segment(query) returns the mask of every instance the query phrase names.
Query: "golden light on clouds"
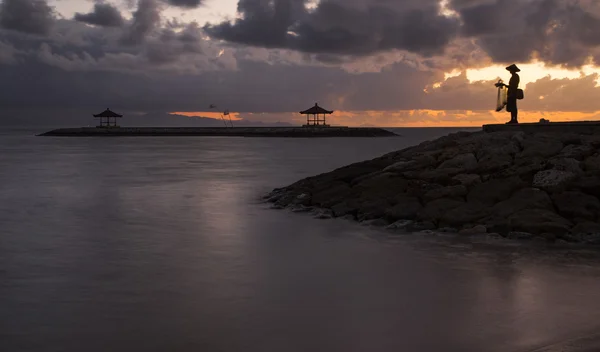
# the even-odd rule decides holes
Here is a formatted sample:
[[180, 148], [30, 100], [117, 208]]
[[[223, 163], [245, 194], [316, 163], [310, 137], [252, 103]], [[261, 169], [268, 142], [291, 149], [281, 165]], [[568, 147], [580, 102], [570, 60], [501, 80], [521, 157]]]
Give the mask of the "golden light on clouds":
[[227, 119], [231, 118], [231, 120], [236, 121], [242, 120], [239, 113], [235, 112], [231, 112], [228, 116], [224, 116], [222, 112], [217, 112], [211, 111], [213, 112], [170, 112], [169, 115], [177, 115], [184, 116], [192, 118], [197, 117], [202, 117], [216, 119], [222, 119], [223, 117]]
[[[521, 82], [521, 86], [525, 87], [528, 83], [532, 83], [549, 75], [552, 79], [575, 79], [594, 74], [600, 75], [600, 67], [589, 65], [584, 66], [579, 69], [567, 69], [556, 66], [547, 66], [541, 62], [535, 62], [523, 64], [516, 63], [521, 70], [519, 74]], [[466, 69], [466, 77], [471, 82], [495, 80], [499, 77], [506, 81], [510, 78], [510, 73], [505, 69], [506, 65], [493, 65], [483, 68]], [[459, 75], [461, 71], [453, 71], [445, 74], [445, 79]], [[597, 87], [600, 83], [597, 81]]]

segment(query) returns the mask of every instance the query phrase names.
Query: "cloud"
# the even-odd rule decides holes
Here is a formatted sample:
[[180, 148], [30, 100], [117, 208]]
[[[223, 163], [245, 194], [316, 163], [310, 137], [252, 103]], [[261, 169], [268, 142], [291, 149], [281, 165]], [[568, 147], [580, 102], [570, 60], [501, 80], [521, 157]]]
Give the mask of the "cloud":
[[54, 18], [53, 9], [48, 5], [46, 0], [4, 0], [0, 5], [0, 27], [6, 29], [29, 34], [42, 35], [47, 35], [50, 31], [54, 22]]
[[428, 56], [442, 53], [444, 48], [458, 34], [459, 22], [456, 18], [441, 15], [439, 0], [407, 0], [399, 2], [368, 0], [322, 0], [315, 9], [308, 10], [306, 0], [276, 0], [269, 2], [258, 0], [239, 0], [238, 10], [243, 17], [233, 22], [226, 21], [216, 25], [206, 25], [205, 30], [213, 37], [235, 43], [266, 47], [291, 49], [309, 53], [361, 56], [394, 49], [404, 50]]
[[600, 30], [600, 19], [598, 15], [600, 4], [596, 2], [559, 0], [452, 0], [451, 5], [458, 13], [463, 23], [462, 34], [475, 39], [494, 61], [503, 63], [514, 62], [525, 62], [534, 57], [547, 63], [574, 66], [581, 66], [591, 57], [598, 57], [598, 47], [600, 39], [597, 34]]
[[138, 45], [145, 41], [146, 37], [160, 25], [160, 21], [161, 5], [155, 0], [139, 0], [137, 9], [133, 14], [132, 22], [129, 26], [121, 39], [121, 44], [133, 46]]
[[203, 2], [203, 0], [164, 0], [169, 4], [175, 6], [186, 8], [195, 8], [200, 6]]
[[76, 13], [74, 17], [74, 20], [94, 25], [106, 27], [119, 27], [124, 24], [124, 20], [121, 14], [117, 8], [109, 4], [99, 3], [95, 3], [93, 12], [91, 12], [86, 14]]

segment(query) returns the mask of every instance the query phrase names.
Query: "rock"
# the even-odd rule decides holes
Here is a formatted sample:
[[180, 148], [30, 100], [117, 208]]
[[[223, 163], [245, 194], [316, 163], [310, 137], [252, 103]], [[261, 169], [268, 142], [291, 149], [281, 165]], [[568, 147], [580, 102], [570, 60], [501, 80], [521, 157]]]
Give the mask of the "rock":
[[504, 170], [498, 171], [496, 174], [498, 178], [518, 177], [523, 180], [527, 182], [532, 182], [533, 178], [536, 173], [545, 169], [547, 165], [547, 160], [539, 158], [535, 158], [526, 160], [520, 159], [516, 160], [514, 165]]
[[573, 158], [555, 158], [548, 161], [549, 166], [556, 170], [571, 172], [575, 174], [582, 174], [583, 172], [580, 166], [580, 162]]
[[492, 179], [486, 182], [474, 186], [467, 196], [467, 201], [474, 203], [478, 202], [484, 204], [494, 204], [509, 198], [516, 190], [523, 187], [524, 185], [520, 178], [513, 176], [514, 177], [499, 179]]
[[498, 233], [492, 232], [494, 233], [488, 233], [486, 237], [489, 239], [493, 240], [497, 240], [505, 238]]
[[469, 187], [473, 185], [481, 183], [481, 178], [479, 175], [475, 174], [460, 174], [453, 177], [452, 176], [452, 181], [453, 181], [466, 187]]
[[313, 211], [313, 208], [302, 205], [291, 206], [290, 210], [295, 213], [305, 213]]
[[492, 211], [495, 217], [502, 218], [506, 218], [519, 211], [526, 209], [540, 209], [553, 210], [553, 203], [549, 195], [545, 191], [533, 188], [525, 188], [515, 192], [510, 198], [504, 201], [500, 202], [493, 206]]
[[520, 240], [526, 240], [533, 239], [535, 236], [532, 234], [527, 232], [523, 232], [513, 231], [509, 233], [508, 232], [507, 238], [511, 239]]
[[537, 188], [541, 188], [545, 190], [552, 191], [560, 190], [565, 184], [577, 177], [577, 175], [572, 172], [567, 171], [553, 170], [544, 170], [536, 173], [533, 179], [533, 187]]
[[467, 193], [467, 188], [461, 184], [456, 186], [449, 186], [436, 189], [427, 192], [424, 196], [424, 201], [427, 202], [437, 199], [442, 198], [460, 198], [464, 197]]
[[512, 215], [508, 218], [512, 231], [527, 232], [537, 234], [543, 233], [562, 234], [568, 233], [571, 226], [572, 226], [571, 222], [555, 213], [551, 211], [543, 209], [526, 209]]
[[423, 221], [421, 222], [414, 222], [405, 227], [407, 231], [416, 232], [428, 230], [432, 230], [436, 229], [436, 227], [434, 223], [430, 221]]
[[461, 154], [451, 159], [444, 161], [437, 169], [459, 169], [465, 171], [473, 170], [477, 168], [477, 159], [473, 153], [468, 153], [464, 154]]
[[410, 161], [400, 161], [389, 166], [383, 169], [384, 172], [403, 173], [401, 172], [417, 169], [420, 167], [419, 163], [413, 160], [408, 160]]
[[357, 213], [358, 210], [356, 205], [348, 201], [343, 201], [339, 203], [334, 205], [331, 209], [335, 217], [341, 217], [349, 214], [353, 216], [355, 216], [353, 214]]
[[439, 169], [416, 171], [410, 171], [403, 173], [403, 176], [408, 179], [425, 181], [431, 183], [445, 184], [449, 184], [452, 176], [453, 176], [463, 171], [457, 168], [458, 169]]
[[574, 234], [600, 234], [600, 224], [596, 222], [586, 221], [576, 224], [570, 231]]
[[292, 203], [290, 204], [301, 206], [309, 206], [311, 203], [311, 197], [309, 194], [303, 193], [301, 194], [296, 196], [294, 200], [290, 202]]
[[600, 214], [600, 200], [593, 196], [576, 191], [567, 191], [552, 196], [553, 201], [558, 213], [564, 217], [578, 221], [586, 220], [595, 221], [597, 220]]
[[518, 131], [511, 136], [510, 139], [518, 144], [520, 148], [523, 148], [523, 143], [525, 139], [525, 133], [521, 131]]
[[549, 158], [550, 157], [558, 154], [563, 148], [563, 143], [558, 140], [550, 138], [532, 138], [525, 138], [521, 144], [523, 145], [523, 151], [516, 156], [521, 159], [525, 159], [535, 157]]
[[355, 221], [356, 219], [354, 215], [348, 214], [343, 216], [342, 215], [341, 219], [351, 221]]
[[447, 212], [452, 209], [457, 208], [465, 202], [452, 199], [443, 198], [441, 199], [434, 200], [426, 204], [424, 208], [417, 214], [417, 218], [421, 220], [437, 221]]
[[463, 203], [456, 207], [446, 210], [446, 212], [440, 216], [440, 224], [452, 226], [462, 226], [465, 224], [474, 223], [481, 219], [488, 217], [491, 213], [491, 206], [477, 202], [469, 202], [467, 203]]
[[316, 210], [314, 217], [316, 219], [331, 219], [333, 216], [332, 212], [330, 210], [324, 209], [318, 209], [320, 210]]
[[441, 233], [456, 233], [459, 231], [455, 228], [451, 227], [442, 227], [437, 229], [437, 231]]
[[387, 199], [383, 198], [377, 198], [373, 199], [368, 199], [360, 202], [357, 213], [357, 219], [360, 221], [375, 219], [380, 218], [384, 218], [386, 210], [391, 207], [391, 203]]
[[583, 162], [583, 164], [586, 171], [600, 171], [600, 155], [596, 155], [586, 158]]
[[413, 224], [413, 221], [409, 220], [399, 220], [387, 226], [386, 228], [391, 230], [404, 229]]
[[459, 231], [459, 234], [464, 235], [472, 235], [483, 234], [487, 233], [487, 229], [486, 226], [482, 225], [476, 225], [476, 226], [468, 228], [462, 229], [463, 230]]
[[[388, 172], [380, 173], [362, 181], [354, 184], [350, 191], [344, 192], [346, 198], [350, 192], [363, 200], [368, 199], [384, 198], [388, 199], [394, 197], [398, 194], [405, 193], [410, 181], [403, 179], [400, 175]], [[314, 195], [313, 197], [313, 203], [314, 201]]]
[[513, 156], [509, 154], [493, 153], [488, 154], [479, 159], [479, 163], [477, 169], [477, 171], [481, 173], [494, 172], [510, 167], [513, 163]]
[[418, 213], [422, 208], [421, 203], [417, 197], [402, 197], [397, 199], [397, 204], [385, 210], [385, 218], [391, 221], [402, 220], [411, 220], [415, 219]]
[[583, 177], [578, 178], [571, 181], [568, 186], [569, 189], [575, 189], [580, 190], [585, 193], [598, 197], [600, 197], [600, 175], [596, 174], [597, 175], [587, 175]]
[[382, 227], [386, 227], [390, 224], [385, 220], [383, 219], [375, 219], [371, 220], [368, 220], [361, 222], [362, 227], [363, 226]]
[[321, 206], [330, 206], [346, 198], [348, 194], [352, 191], [348, 184], [341, 182], [334, 182], [329, 184], [321, 189], [315, 189], [312, 194], [311, 201], [312, 205]]
[[600, 243], [600, 233], [592, 233], [588, 234], [585, 234], [581, 236], [580, 236], [579, 240], [584, 243], [594, 245], [599, 245]]
[[570, 144], [563, 148], [559, 154], [559, 157], [577, 159], [575, 160], [581, 161], [589, 156], [593, 153], [593, 149], [589, 146], [581, 145], [576, 145]]

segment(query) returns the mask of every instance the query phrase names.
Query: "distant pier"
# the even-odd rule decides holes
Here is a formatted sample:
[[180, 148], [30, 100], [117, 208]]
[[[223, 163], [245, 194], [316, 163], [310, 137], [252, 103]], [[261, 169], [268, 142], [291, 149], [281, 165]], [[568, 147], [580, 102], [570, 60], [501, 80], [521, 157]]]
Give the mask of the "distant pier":
[[70, 137], [105, 137], [150, 136], [215, 136], [238, 137], [283, 137], [288, 138], [292, 137], [305, 138], [328, 137], [392, 137], [398, 135], [390, 131], [379, 128], [326, 127], [321, 126], [309, 127], [237, 127], [229, 128], [225, 127], [205, 128], [180, 127], [90, 127], [57, 129], [37, 135], [41, 136]]
[[548, 122], [508, 124], [493, 124], [483, 125], [483, 131], [488, 133], [502, 131], [512, 131], [535, 132], [537, 133], [542, 132], [558, 132], [565, 133], [565, 132], [581, 134], [600, 134], [600, 121], [579, 121], [575, 122]]

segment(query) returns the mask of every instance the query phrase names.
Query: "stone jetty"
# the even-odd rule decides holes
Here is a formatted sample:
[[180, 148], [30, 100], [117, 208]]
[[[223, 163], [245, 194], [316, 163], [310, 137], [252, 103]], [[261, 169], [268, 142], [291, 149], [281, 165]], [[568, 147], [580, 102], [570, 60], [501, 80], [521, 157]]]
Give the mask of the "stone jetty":
[[491, 234], [508, 238], [600, 244], [600, 134], [593, 134], [594, 129], [583, 127], [577, 133], [555, 129], [539, 131], [525, 127], [522, 131], [515, 126], [486, 132], [459, 132], [369, 160], [346, 166], [327, 173], [304, 179], [284, 188], [275, 189], [264, 198], [276, 208], [289, 208], [296, 212], [313, 212], [317, 218], [341, 217], [406, 233], [433, 230], [469, 235]]
[[114, 127], [106, 128], [98, 127], [66, 128], [53, 130], [39, 135], [40, 136], [71, 137], [114, 137], [137, 136], [215, 136], [238, 137], [298, 137], [302, 138], [325, 137], [389, 137], [398, 135], [390, 131], [379, 128], [323, 127], [323, 126], [316, 127], [235, 127], [229, 128], [225, 127], [205, 128], [179, 127]]

